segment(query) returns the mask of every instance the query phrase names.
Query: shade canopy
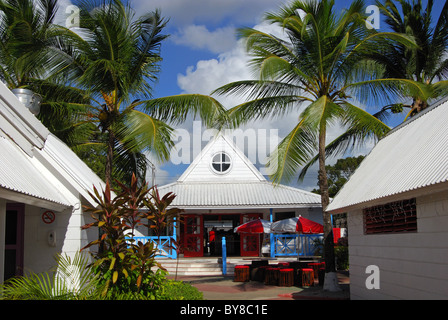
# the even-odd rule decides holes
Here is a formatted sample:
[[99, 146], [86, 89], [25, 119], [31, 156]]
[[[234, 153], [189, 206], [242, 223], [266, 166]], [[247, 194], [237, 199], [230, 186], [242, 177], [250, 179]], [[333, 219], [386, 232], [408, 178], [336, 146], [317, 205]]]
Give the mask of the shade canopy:
[[291, 233], [314, 234], [319, 234], [324, 232], [323, 225], [308, 219], [298, 216], [300, 217], [295, 217], [274, 222], [271, 226], [271, 231], [274, 233]]
[[257, 220], [252, 220], [243, 224], [239, 226], [234, 229], [234, 232], [243, 233], [250, 233], [254, 234], [259, 233], [259, 234], [264, 233], [270, 233], [271, 231], [271, 222], [261, 219], [255, 219]]

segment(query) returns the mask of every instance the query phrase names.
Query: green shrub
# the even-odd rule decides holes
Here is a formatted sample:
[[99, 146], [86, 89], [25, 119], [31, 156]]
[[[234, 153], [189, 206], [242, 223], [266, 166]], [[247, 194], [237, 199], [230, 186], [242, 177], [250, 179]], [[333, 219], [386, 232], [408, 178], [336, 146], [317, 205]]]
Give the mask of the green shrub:
[[161, 300], [203, 300], [203, 293], [196, 288], [190, 284], [182, 281], [167, 280], [164, 285], [164, 297], [161, 297]]
[[348, 270], [349, 266], [349, 253], [348, 246], [336, 246], [335, 248], [336, 266], [337, 270]]

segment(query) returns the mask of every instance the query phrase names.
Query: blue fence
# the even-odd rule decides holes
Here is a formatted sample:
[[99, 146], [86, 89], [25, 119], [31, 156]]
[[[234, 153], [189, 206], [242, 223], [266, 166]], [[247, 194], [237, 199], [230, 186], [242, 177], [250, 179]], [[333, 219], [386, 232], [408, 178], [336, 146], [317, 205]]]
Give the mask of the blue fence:
[[[318, 246], [318, 240], [323, 240], [323, 234], [317, 234], [308, 235], [302, 234], [271, 234], [272, 238], [271, 243], [271, 249], [274, 249], [270, 256], [276, 257], [299, 256], [311, 256], [316, 255], [316, 251]], [[160, 238], [155, 236], [147, 237], [141, 236], [143, 237], [134, 237], [134, 240], [144, 243], [151, 241], [155, 243], [158, 251], [157, 259], [162, 257], [176, 259], [178, 254], [172, 245], [174, 238], [173, 236], [161, 236]]]
[[273, 245], [274, 251], [273, 253], [274, 257], [291, 256], [311, 256], [316, 255], [318, 247], [319, 240], [323, 240], [323, 234], [309, 234], [311, 235], [303, 234], [273, 234], [273, 238], [271, 244], [271, 248]]
[[134, 240], [142, 242], [144, 244], [149, 241], [151, 241], [155, 243], [158, 251], [158, 256], [157, 254], [156, 258], [162, 258], [160, 257], [176, 259], [177, 257], [177, 253], [175, 249], [172, 244], [173, 239], [175, 238], [172, 236], [160, 236], [160, 238], [156, 236], [147, 237], [143, 236], [139, 237], [133, 237]]

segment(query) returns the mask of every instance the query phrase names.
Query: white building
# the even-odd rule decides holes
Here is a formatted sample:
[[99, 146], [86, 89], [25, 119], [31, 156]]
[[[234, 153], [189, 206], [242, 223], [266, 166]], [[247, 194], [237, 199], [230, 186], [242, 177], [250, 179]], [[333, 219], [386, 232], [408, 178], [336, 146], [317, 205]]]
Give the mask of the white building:
[[329, 206], [328, 211], [335, 213], [347, 212], [348, 221], [350, 273], [350, 290], [352, 299], [448, 299], [448, 103], [446, 99], [398, 127], [380, 141], [366, 158]]
[[[183, 245], [183, 253], [185, 257], [194, 257], [221, 254], [219, 242], [222, 236], [226, 236], [226, 247], [229, 256], [258, 256], [262, 245], [263, 237], [257, 234], [239, 234], [234, 232], [235, 227], [250, 220], [259, 218], [272, 221], [301, 215], [322, 224], [322, 215], [320, 195], [283, 185], [274, 185], [263, 176], [231, 139], [221, 134], [212, 139], [175, 183], [169, 184], [158, 188], [161, 196], [169, 192], [174, 192], [177, 196], [171, 206], [183, 209], [184, 222], [177, 231], [177, 238]], [[210, 246], [210, 232], [215, 228], [218, 243], [215, 251]], [[269, 235], [264, 239], [269, 244]]]
[[63, 143], [46, 129], [42, 124], [18, 99], [4, 84], [0, 82], [0, 283], [14, 275], [20, 275], [27, 271], [38, 272], [48, 271], [55, 263], [54, 257], [56, 253], [65, 253], [72, 255], [96, 237], [91, 231], [82, 231], [81, 226], [87, 223], [88, 216], [83, 213], [82, 205], [97, 206], [88, 193], [93, 191], [93, 186], [104, 190], [104, 183]]

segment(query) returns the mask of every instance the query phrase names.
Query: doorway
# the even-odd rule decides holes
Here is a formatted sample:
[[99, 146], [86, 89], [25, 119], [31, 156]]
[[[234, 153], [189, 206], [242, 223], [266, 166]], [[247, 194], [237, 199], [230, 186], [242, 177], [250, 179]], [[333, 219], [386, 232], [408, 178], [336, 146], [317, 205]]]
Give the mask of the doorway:
[[24, 240], [24, 204], [6, 204], [6, 211], [5, 249], [4, 260], [4, 281], [12, 277], [23, 275], [23, 262]]
[[204, 216], [204, 256], [208, 256], [213, 257], [222, 256], [222, 238], [225, 237], [226, 241], [227, 256], [240, 256], [240, 235], [234, 232], [234, 228], [240, 224], [240, 214], [208, 214]]

